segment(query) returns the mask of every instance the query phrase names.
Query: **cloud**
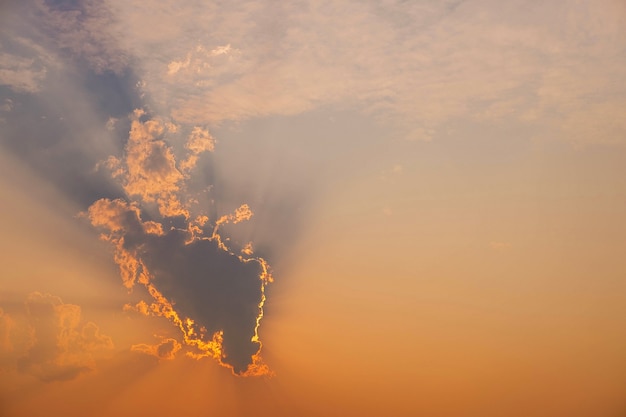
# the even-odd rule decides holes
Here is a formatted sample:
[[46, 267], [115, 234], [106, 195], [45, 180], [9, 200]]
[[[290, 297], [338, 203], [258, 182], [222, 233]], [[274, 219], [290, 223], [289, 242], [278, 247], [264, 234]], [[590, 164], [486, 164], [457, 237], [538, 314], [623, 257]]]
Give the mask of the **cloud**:
[[32, 327], [27, 320], [22, 317], [16, 317], [15, 314], [9, 314], [0, 308], [0, 369], [4, 371], [13, 370], [17, 368], [17, 362], [20, 357], [24, 355], [33, 344], [34, 333]]
[[107, 2], [91, 0], [75, 2], [36, 0], [35, 9], [39, 16], [37, 20], [40, 24], [41, 32], [62, 51], [83, 58], [97, 72], [111, 71], [117, 73], [121, 73], [127, 68], [129, 61], [128, 52], [120, 48], [119, 32], [107, 30], [115, 23], [115, 17]]
[[6, 85], [19, 92], [37, 92], [40, 88], [40, 84], [46, 75], [46, 69], [43, 67], [38, 67], [34, 60], [24, 57], [7, 53], [0, 53], [0, 85]]
[[[268, 263], [262, 258], [252, 256], [251, 246], [234, 247], [221, 233], [221, 226], [251, 219], [253, 212], [247, 204], [243, 204], [232, 213], [212, 218], [193, 204], [194, 198], [183, 200], [179, 198], [200, 154], [214, 149], [214, 142], [207, 130], [197, 127], [192, 128], [183, 147], [186, 153], [178, 164], [172, 148], [164, 139], [166, 124], [138, 110], [133, 113], [129, 137], [123, 156], [109, 158], [106, 163], [115, 178], [122, 182], [126, 195], [125, 199], [100, 199], [94, 202], [84, 214], [92, 224], [103, 232], [102, 238], [112, 244], [124, 285], [132, 290], [138, 282], [147, 290], [148, 300], [129, 307], [143, 314], [166, 317], [180, 330], [184, 345], [190, 349], [189, 354], [197, 358], [212, 357], [238, 375], [264, 374], [269, 371], [260, 358], [261, 343], [258, 334], [265, 298], [265, 287], [271, 280]], [[157, 347], [140, 343], [134, 349], [158, 355], [160, 351], [166, 357], [167, 346]], [[176, 344], [170, 343], [172, 356]], [[150, 211], [155, 203], [158, 209]]]
[[7, 22], [7, 27], [0, 32], [0, 85], [7, 86], [17, 93], [34, 93], [40, 91], [49, 71], [57, 69], [62, 65], [55, 54], [31, 38], [12, 33], [9, 37], [10, 27], [20, 22], [25, 23], [21, 18], [16, 18], [11, 22]]
[[157, 357], [157, 358], [167, 360], [175, 359], [176, 353], [181, 349], [181, 345], [176, 339], [168, 338], [161, 341], [161, 343], [155, 345], [141, 344], [137, 344], [130, 347], [132, 351], [140, 352]]
[[[154, 9], [152, 1], [121, 5], [119, 18], [126, 48], [133, 51], [143, 70], [146, 90], [162, 112], [184, 122], [213, 123], [275, 115], [293, 115], [326, 105], [351, 106], [374, 116], [380, 122], [399, 130], [406, 138], [431, 139], [450, 119], [463, 118], [479, 122], [505, 119], [534, 126], [551, 125], [560, 136], [582, 128], [583, 133], [573, 141], [613, 143], [626, 136], [619, 118], [606, 118], [601, 129], [593, 128], [597, 114], [607, 107], [618, 114], [626, 108], [625, 93], [620, 76], [623, 65], [626, 10], [616, 1], [529, 5], [527, 1], [498, 2], [488, 0], [477, 2], [446, 1], [382, 2], [305, 2], [266, 6], [253, 1], [241, 1], [219, 7], [188, 3], [174, 16], [163, 11], [144, 13], [144, 9]], [[152, 27], [168, 27], [163, 35], [145, 33]], [[160, 47], [158, 54], [150, 47], [157, 36]], [[532, 119], [537, 114], [550, 114], [550, 118]], [[561, 84], [565, 79], [574, 89]]]
[[149, 120], [142, 122], [138, 119], [144, 115], [144, 111], [136, 110], [132, 117], [131, 129], [128, 141], [126, 145], [126, 157], [123, 165], [113, 157], [108, 160], [109, 167], [114, 170], [114, 177], [122, 176], [124, 190], [130, 196], [139, 196], [142, 201], [149, 203], [156, 202], [161, 215], [168, 216], [189, 215], [187, 211], [183, 208], [177, 196], [183, 176], [182, 172], [176, 167], [174, 155], [172, 151], [161, 138], [166, 132], [166, 125], [157, 120]]
[[215, 148], [215, 139], [209, 134], [208, 130], [196, 126], [193, 129], [185, 146], [190, 152], [186, 160], [182, 161], [181, 166], [181, 170], [187, 174], [197, 163], [199, 155], [204, 152], [213, 152]]
[[181, 188], [184, 180], [189, 178], [190, 172], [196, 165], [200, 155], [204, 152], [210, 152], [214, 151], [215, 141], [207, 130], [197, 126], [193, 127], [184, 146], [188, 153], [185, 159], [177, 165], [173, 149], [163, 140], [167, 134], [177, 134], [178, 128], [173, 124], [157, 119], [141, 120], [141, 117], [147, 117], [144, 111], [137, 109], [132, 113], [130, 132], [125, 148], [125, 156], [123, 161], [111, 156], [97, 166], [107, 168], [111, 171], [113, 178], [119, 178], [124, 190], [129, 197], [138, 197], [143, 203], [155, 203], [161, 216], [180, 216], [189, 217], [189, 211], [183, 207], [184, 203], [180, 201], [180, 193], [186, 191]]
[[429, 140], [444, 130], [450, 120], [463, 119], [479, 122], [505, 120], [551, 131], [550, 136], [557, 135], [576, 143], [622, 144], [626, 127], [618, 116], [626, 107], [626, 92], [621, 81], [624, 64], [626, 15], [623, 4], [616, 0], [532, 4], [519, 0], [504, 3], [493, 0], [465, 1], [361, 2], [308, 1], [277, 5], [244, 0], [223, 4], [189, 1], [184, 4], [147, 0], [126, 1], [48, 2], [40, 0], [26, 22], [39, 28], [28, 41], [33, 52], [25, 55], [7, 51], [1, 60], [0, 79], [17, 89], [36, 92], [52, 59], [43, 59], [54, 44], [57, 56], [66, 54], [85, 60], [95, 72], [109, 71], [119, 74], [132, 69], [140, 78], [141, 89], [155, 112], [182, 123], [203, 125], [275, 115], [294, 115], [325, 106], [352, 107], [370, 115], [397, 134], [412, 139]]
[[92, 322], [84, 322], [81, 317], [81, 308], [76, 305], [63, 303], [60, 298], [51, 295], [34, 292], [29, 295], [24, 305], [24, 311], [10, 315], [0, 310], [0, 345], [3, 355], [2, 365], [5, 369], [15, 367], [18, 371], [32, 375], [45, 382], [69, 380], [95, 369], [97, 356], [114, 348], [111, 338], [101, 333], [97, 325]]

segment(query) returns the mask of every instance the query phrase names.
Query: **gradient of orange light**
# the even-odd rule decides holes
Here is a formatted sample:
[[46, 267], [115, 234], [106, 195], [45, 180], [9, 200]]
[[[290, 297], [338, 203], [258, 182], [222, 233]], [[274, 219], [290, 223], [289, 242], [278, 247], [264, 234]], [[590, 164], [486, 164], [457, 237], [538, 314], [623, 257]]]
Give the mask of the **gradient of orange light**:
[[102, 365], [98, 374], [89, 375], [61, 384], [40, 384], [19, 402], [8, 409], [12, 416], [19, 417], [26, 416], [35, 417], [53, 414], [69, 417], [87, 415], [98, 417], [118, 416], [127, 417], [142, 415], [168, 415], [179, 414], [191, 417], [211, 415], [247, 416], [306, 415], [295, 413], [295, 409], [283, 392], [277, 390], [277, 384], [271, 379], [233, 377], [229, 371], [210, 360], [199, 361], [179, 355], [175, 360], [158, 362], [155, 358], [137, 353], [125, 353]]
[[[581, 202], [575, 212], [567, 209], [568, 200], [530, 199], [526, 203], [544, 205], [529, 216], [516, 216], [520, 201], [499, 205], [500, 214], [491, 209], [495, 197], [485, 190], [476, 199], [455, 193], [456, 202], [438, 199], [408, 203], [398, 194], [395, 202], [405, 203], [390, 218], [383, 213], [370, 181], [359, 182], [364, 189], [338, 194], [321, 207], [300, 250], [290, 283], [274, 283], [262, 335], [274, 343], [266, 345], [266, 355], [278, 374], [296, 380], [288, 389], [303, 402], [313, 396], [322, 416], [337, 411], [359, 415], [498, 416], [571, 416], [610, 415], [626, 408], [623, 399], [626, 392], [626, 333], [626, 282], [622, 279], [624, 266], [618, 253], [624, 238], [610, 233], [594, 239], [593, 230], [619, 226], [620, 211], [609, 206], [597, 207], [598, 200]], [[494, 235], [512, 239], [511, 247], [490, 245]], [[589, 240], [570, 243], [566, 236], [567, 229]], [[542, 241], [538, 229], [557, 231]], [[595, 217], [594, 210], [605, 213], [602, 219]]]

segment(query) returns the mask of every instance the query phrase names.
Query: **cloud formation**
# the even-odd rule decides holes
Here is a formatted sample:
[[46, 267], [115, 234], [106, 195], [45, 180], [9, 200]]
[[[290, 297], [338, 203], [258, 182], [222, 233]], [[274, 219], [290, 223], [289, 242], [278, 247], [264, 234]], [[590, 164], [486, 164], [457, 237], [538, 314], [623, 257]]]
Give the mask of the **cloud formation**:
[[[158, 120], [149, 120], [142, 122], [138, 119], [146, 113], [140, 110], [136, 110], [132, 117], [131, 129], [125, 151], [125, 158], [124, 163], [114, 157], [108, 158], [107, 163], [109, 168], [113, 170], [113, 177], [121, 179], [125, 192], [131, 197], [137, 197], [142, 201], [148, 203], [156, 203], [160, 214], [164, 216], [176, 216], [180, 215], [188, 217], [189, 213], [182, 207], [177, 195], [184, 177], [183, 173], [177, 168], [174, 155], [171, 148], [161, 139], [166, 130], [166, 126]], [[198, 152], [194, 152], [190, 156], [196, 156]]]
[[[599, 124], [597, 114], [619, 114], [626, 106], [620, 73], [623, 65], [626, 12], [622, 3], [612, 0], [551, 4], [530, 4], [524, 0], [503, 3], [491, 0], [478, 1], [347, 2], [311, 1], [269, 6], [255, 1], [240, 1], [221, 5], [189, 2], [173, 15], [162, 2], [144, 1], [118, 3], [118, 24], [124, 50], [132, 51], [142, 69], [144, 88], [161, 112], [184, 122], [215, 123], [273, 115], [293, 115], [330, 104], [355, 107], [376, 117], [383, 124], [397, 127], [406, 138], [431, 139], [450, 119], [459, 118], [480, 121], [513, 120], [533, 127], [549, 127], [576, 143], [613, 143], [625, 134], [621, 118], [608, 116]], [[158, 53], [148, 46], [156, 43], [160, 46]], [[168, 28], [157, 34], [152, 27]], [[540, 117], [550, 113], [551, 119]]]
[[45, 382], [69, 380], [95, 369], [95, 361], [98, 355], [112, 349], [113, 345], [111, 338], [101, 333], [97, 325], [92, 322], [84, 322], [81, 318], [81, 308], [76, 305], [63, 303], [59, 297], [35, 292], [29, 295], [24, 305], [24, 311], [10, 314], [0, 311], [0, 347], [3, 359], [0, 363], [5, 369], [16, 369], [21, 372], [32, 375]]
[[[619, 116], [626, 107], [626, 92], [621, 81], [624, 64], [626, 13], [623, 3], [617, 0], [530, 4], [527, 0], [470, 2], [454, 0], [435, 2], [425, 0], [408, 2], [308, 1], [277, 5], [244, 0], [223, 4], [190, 1], [183, 4], [150, 0], [118, 1], [52, 2], [37, 0], [34, 10], [26, 9], [24, 22], [39, 28], [29, 37], [8, 35], [0, 45], [0, 82], [18, 91], [38, 91], [49, 70], [68, 56], [83, 60], [97, 73], [133, 71], [141, 78], [140, 89], [155, 111], [182, 123], [207, 124], [273, 115], [294, 115], [327, 105], [350, 106], [372, 115], [383, 125], [394, 127], [403, 137], [427, 140], [446, 128], [446, 122], [459, 118], [477, 122], [507, 120], [550, 131], [576, 144], [597, 143], [612, 145], [621, 143], [626, 127]], [[7, 20], [7, 33], [20, 32]], [[55, 44], [56, 53], [50, 53], [49, 43]]]
[[[137, 283], [146, 288], [149, 299], [127, 308], [144, 314], [166, 317], [180, 330], [182, 343], [188, 348], [188, 354], [196, 358], [212, 357], [238, 375], [264, 374], [269, 371], [260, 358], [261, 343], [258, 334], [265, 298], [265, 285], [272, 280], [267, 263], [263, 258], [253, 256], [251, 245], [235, 249], [220, 233], [220, 225], [248, 220], [254, 214], [245, 203], [232, 213], [211, 219], [195, 204], [197, 200], [188, 195], [185, 185], [201, 153], [214, 150], [214, 142], [207, 130], [197, 126], [191, 129], [184, 146], [186, 154], [178, 163], [173, 149], [165, 140], [166, 135], [178, 131], [158, 119], [149, 117], [140, 109], [131, 114], [132, 123], [124, 155], [107, 159], [104, 164], [122, 184], [126, 194], [126, 199], [101, 199], [93, 203], [85, 214], [93, 225], [103, 231], [102, 238], [113, 245], [115, 260], [119, 265], [124, 285], [131, 290]], [[173, 356], [178, 349], [178, 341], [165, 341], [162, 346], [138, 345], [134, 349], [163, 358]]]
[[76, 2], [40, 0], [35, 0], [34, 9], [30, 11], [46, 18], [40, 20], [42, 34], [50, 38], [64, 54], [77, 56], [85, 60], [98, 73], [109, 71], [120, 73], [126, 69], [129, 63], [129, 54], [120, 48], [119, 32], [107, 30], [115, 23], [115, 16], [109, 3], [95, 0], [91, 0]]

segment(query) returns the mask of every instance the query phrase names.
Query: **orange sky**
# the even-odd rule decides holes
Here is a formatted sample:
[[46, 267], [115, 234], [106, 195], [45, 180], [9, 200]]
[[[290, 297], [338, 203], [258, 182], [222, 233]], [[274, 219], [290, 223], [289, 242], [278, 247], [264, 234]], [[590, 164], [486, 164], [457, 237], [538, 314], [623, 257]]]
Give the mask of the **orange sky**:
[[58, 1], [0, 5], [0, 228], [0, 416], [228, 416], [621, 417], [626, 411], [626, 130], [625, 124], [626, 10], [618, 0], [576, 1], [543, 5], [527, 1], [307, 2], [281, 5], [259, 1], [174, 3], [147, 1]]

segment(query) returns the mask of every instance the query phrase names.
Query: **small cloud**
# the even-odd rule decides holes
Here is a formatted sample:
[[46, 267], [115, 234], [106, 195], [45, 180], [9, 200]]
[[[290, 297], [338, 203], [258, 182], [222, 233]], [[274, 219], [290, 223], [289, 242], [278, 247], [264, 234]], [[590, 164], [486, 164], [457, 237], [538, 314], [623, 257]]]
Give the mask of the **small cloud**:
[[122, 45], [120, 32], [111, 29], [117, 27], [113, 11], [106, 2], [93, 1], [67, 2], [46, 2], [39, 3], [38, 11], [41, 17], [41, 25], [45, 32], [62, 50], [71, 51], [72, 55], [84, 59], [96, 73], [111, 71], [117, 74], [122, 74], [129, 64], [129, 52], [119, 46]]
[[228, 54], [231, 50], [232, 49], [230, 44], [228, 44], [223, 46], [219, 46], [210, 51], [210, 55], [213, 56]]
[[186, 59], [183, 61], [173, 61], [168, 64], [168, 69], [167, 74], [169, 75], [173, 75], [177, 73], [182, 69], [185, 69], [189, 67], [190, 63], [190, 55], [188, 54]]
[[162, 339], [161, 343], [154, 345], [145, 344], [141, 344], [133, 345], [131, 348], [132, 351], [140, 352], [157, 357], [157, 358], [165, 360], [171, 360], [175, 358], [176, 354], [182, 347], [180, 343], [176, 340], [172, 338]]
[[252, 255], [254, 252], [252, 244], [252, 242], [248, 242], [241, 250], [241, 254], [249, 256]]
[[220, 56], [227, 56], [231, 57], [235, 53], [241, 52], [232, 48], [230, 44], [218, 46], [210, 50], [199, 44], [195, 49], [187, 53], [183, 59], [175, 60], [170, 61], [167, 66], [167, 75], [171, 76], [176, 74], [183, 73], [197, 80], [196, 77], [201, 74], [214, 76], [220, 73], [219, 64]]
[[159, 120], [140, 120], [146, 114], [141, 110], [136, 110], [133, 114], [129, 139], [126, 146], [126, 153], [119, 174], [123, 179], [123, 185], [126, 192], [133, 196], [140, 196], [143, 201], [150, 202], [156, 202], [160, 213], [165, 216], [188, 216], [188, 212], [183, 208], [177, 194], [180, 189], [180, 184], [184, 177], [182, 172], [177, 168], [175, 158], [172, 150], [163, 139], [166, 129], [166, 124]]
[[17, 92], [22, 92], [33, 93], [39, 91], [41, 87], [40, 85], [45, 78], [47, 72], [45, 68], [38, 67], [29, 59], [11, 55], [4, 53], [0, 53], [0, 85], [5, 85]]

